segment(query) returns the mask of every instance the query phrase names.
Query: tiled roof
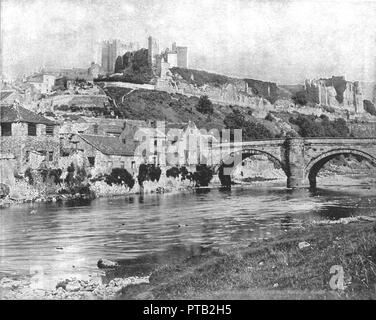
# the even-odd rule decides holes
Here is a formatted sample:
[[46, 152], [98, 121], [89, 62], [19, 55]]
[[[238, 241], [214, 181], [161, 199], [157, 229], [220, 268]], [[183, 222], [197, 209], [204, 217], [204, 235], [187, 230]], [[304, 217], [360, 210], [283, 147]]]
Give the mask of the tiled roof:
[[98, 150], [104, 154], [109, 155], [128, 156], [132, 156], [135, 154], [128, 149], [125, 144], [124, 144], [116, 137], [111, 136], [91, 135], [79, 134], [78, 136]]
[[7, 98], [12, 94], [15, 92], [12, 90], [6, 91], [0, 90], [0, 100], [3, 100]]
[[20, 106], [14, 104], [12, 105], [0, 105], [0, 123], [8, 123], [21, 122], [41, 124], [52, 125], [56, 123], [36, 113], [26, 109]]

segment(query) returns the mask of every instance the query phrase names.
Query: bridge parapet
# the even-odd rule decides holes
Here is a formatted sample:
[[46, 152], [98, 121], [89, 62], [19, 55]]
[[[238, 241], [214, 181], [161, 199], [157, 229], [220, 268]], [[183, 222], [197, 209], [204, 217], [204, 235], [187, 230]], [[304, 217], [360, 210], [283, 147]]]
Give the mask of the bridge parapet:
[[[243, 159], [255, 154], [264, 154], [270, 158], [278, 161], [285, 172], [287, 177], [287, 187], [292, 188], [306, 187], [308, 186], [315, 187], [317, 174], [324, 164], [338, 155], [354, 155], [363, 158], [367, 160], [376, 166], [376, 138], [295, 138], [264, 140], [246, 141], [232, 144], [230, 143], [218, 145], [215, 149], [218, 155], [220, 149], [224, 147], [228, 152], [228, 156], [234, 158], [234, 155], [241, 153]], [[220, 161], [225, 162], [223, 156], [222, 152]], [[235, 163], [234, 167], [240, 163]]]

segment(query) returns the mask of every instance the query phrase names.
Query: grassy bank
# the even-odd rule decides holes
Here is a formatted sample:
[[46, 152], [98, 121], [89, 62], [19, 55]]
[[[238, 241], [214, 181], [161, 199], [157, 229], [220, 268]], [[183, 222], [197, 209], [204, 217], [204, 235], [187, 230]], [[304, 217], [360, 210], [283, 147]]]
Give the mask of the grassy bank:
[[[251, 242], [247, 248], [232, 248], [224, 251], [214, 250], [196, 250], [189, 257], [175, 261], [170, 261], [152, 272], [149, 284], [130, 286], [123, 288], [121, 297], [125, 299], [280, 299], [376, 299], [376, 227], [374, 222], [358, 220], [356, 222], [319, 225], [311, 225], [298, 230], [289, 231], [280, 237], [259, 242]], [[332, 275], [329, 271], [333, 265], [343, 266], [345, 290], [332, 290], [329, 284]], [[301, 249], [298, 244], [304, 241], [311, 245]]]

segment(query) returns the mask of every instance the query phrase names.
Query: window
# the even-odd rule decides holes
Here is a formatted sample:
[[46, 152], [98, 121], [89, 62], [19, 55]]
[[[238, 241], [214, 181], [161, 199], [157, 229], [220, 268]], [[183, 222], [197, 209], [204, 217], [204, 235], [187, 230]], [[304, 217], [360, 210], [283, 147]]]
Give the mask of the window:
[[29, 123], [28, 126], [28, 135], [31, 136], [35, 136], [37, 135], [36, 130], [36, 124]]
[[124, 169], [125, 165], [125, 162], [123, 161], [120, 162], [120, 167]]
[[88, 157], [88, 161], [91, 167], [94, 167], [95, 165], [95, 157]]
[[131, 168], [134, 169], [135, 169], [135, 161], [132, 161], [131, 164]]
[[48, 161], [51, 161], [49, 162], [53, 161], [53, 156], [54, 152], [53, 151], [49, 151], [48, 154]]
[[158, 143], [156, 139], [154, 141], [154, 155], [157, 155], [157, 150], [158, 152], [157, 145]]
[[30, 160], [30, 151], [26, 151], [25, 154], [25, 161], [27, 164]]
[[1, 135], [4, 136], [11, 136], [12, 134], [12, 124], [10, 123], [2, 123], [1, 126]]
[[51, 136], [55, 135], [54, 134], [54, 126], [52, 125], [46, 125], [46, 135]]
[[94, 124], [93, 129], [94, 134], [98, 134], [98, 126], [99, 128], [98, 124]]

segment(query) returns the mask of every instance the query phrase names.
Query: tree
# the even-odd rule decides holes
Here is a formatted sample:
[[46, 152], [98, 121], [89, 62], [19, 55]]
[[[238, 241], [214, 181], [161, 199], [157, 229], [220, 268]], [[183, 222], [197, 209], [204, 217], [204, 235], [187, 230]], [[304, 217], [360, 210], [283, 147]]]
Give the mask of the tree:
[[203, 186], [208, 186], [208, 185], [213, 177], [213, 171], [206, 165], [197, 165], [196, 167], [196, 171], [193, 175], [193, 179], [198, 187]]
[[177, 178], [179, 176], [180, 172], [179, 168], [175, 167], [172, 167], [167, 170], [166, 171], [166, 177], [170, 177]]
[[376, 116], [376, 109], [374, 105], [371, 101], [367, 100], [365, 100], [363, 101], [364, 105], [364, 110], [370, 114]]
[[209, 114], [209, 115], [213, 114], [214, 109], [212, 103], [208, 97], [208, 96], [205, 95], [200, 97], [198, 104], [196, 108], [200, 113], [205, 114]]
[[[238, 110], [234, 110], [233, 113], [227, 115], [224, 120], [224, 124], [226, 125], [226, 128], [234, 130], [235, 129], [242, 129], [242, 139], [246, 141], [249, 140], [258, 139], [273, 138], [272, 133], [262, 124], [255, 121], [247, 121], [243, 115]], [[231, 134], [231, 140], [233, 140], [233, 131]]]
[[113, 168], [110, 175], [106, 177], [106, 183], [110, 185], [115, 184], [119, 185], [123, 184], [127, 185], [130, 189], [134, 186], [135, 182], [132, 175], [125, 169], [123, 168]]
[[298, 104], [302, 106], [306, 105], [308, 103], [308, 99], [307, 94], [305, 91], [299, 91], [295, 93], [296, 94], [292, 96], [292, 100], [293, 100], [295, 104]]
[[289, 122], [298, 126], [299, 128], [299, 132], [300, 136], [305, 137], [320, 137], [325, 136], [324, 128], [323, 127], [320, 123], [316, 122], [314, 117], [312, 116], [307, 116], [299, 115], [296, 119], [292, 118], [290, 118]]
[[153, 164], [140, 164], [139, 169], [138, 177], [138, 182], [140, 186], [142, 186], [144, 181], [159, 181], [161, 174], [161, 170], [159, 166], [157, 167]]

